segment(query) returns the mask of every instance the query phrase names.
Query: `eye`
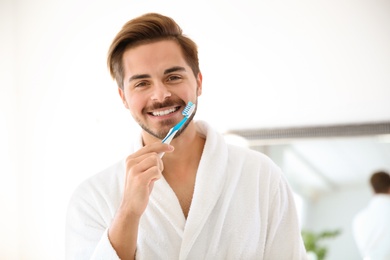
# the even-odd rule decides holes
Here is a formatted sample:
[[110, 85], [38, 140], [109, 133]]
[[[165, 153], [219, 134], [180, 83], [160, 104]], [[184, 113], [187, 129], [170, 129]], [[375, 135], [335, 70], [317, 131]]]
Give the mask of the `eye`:
[[146, 81], [140, 81], [142, 82], [137, 82], [134, 86], [134, 88], [145, 87], [149, 85], [150, 84]]
[[183, 78], [179, 75], [170, 75], [169, 77], [168, 75], [167, 81], [170, 82], [175, 82], [180, 80]]

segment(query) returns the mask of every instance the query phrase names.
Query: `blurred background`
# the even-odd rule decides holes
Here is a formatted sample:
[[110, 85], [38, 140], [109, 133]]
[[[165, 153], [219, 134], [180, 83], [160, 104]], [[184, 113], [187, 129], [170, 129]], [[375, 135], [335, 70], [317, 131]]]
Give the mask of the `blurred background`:
[[[208, 121], [232, 142], [264, 152], [282, 167], [295, 193], [302, 229], [318, 232], [341, 230], [339, 235], [324, 242], [328, 249], [327, 259], [359, 259], [356, 247], [352, 239], [350, 223], [354, 214], [367, 203], [371, 195], [368, 183], [369, 175], [377, 169], [390, 170], [389, 126], [390, 120], [390, 2], [386, 0], [254, 1], [246, 0], [189, 2], [174, 0], [159, 1], [105, 0], [96, 1], [80, 0], [0, 0], [0, 220], [3, 225], [0, 235], [0, 259], [63, 259], [65, 218], [68, 200], [76, 186], [85, 179], [127, 155], [128, 145], [138, 128], [122, 105], [114, 82], [110, 78], [106, 65], [106, 54], [112, 39], [126, 21], [145, 12], [158, 12], [173, 17], [188, 35], [198, 43], [201, 70], [203, 74], [203, 90], [196, 119]], [[269, 135], [269, 131], [283, 131], [278, 135]], [[301, 135], [291, 135], [296, 129], [301, 130]], [[322, 134], [313, 135], [319, 128]]]

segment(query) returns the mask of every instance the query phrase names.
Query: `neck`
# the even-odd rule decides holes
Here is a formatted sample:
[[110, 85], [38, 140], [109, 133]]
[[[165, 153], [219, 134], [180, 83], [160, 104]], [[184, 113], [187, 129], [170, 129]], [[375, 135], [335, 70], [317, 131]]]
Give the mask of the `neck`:
[[[171, 153], [166, 153], [163, 158], [164, 168], [170, 164], [175, 164], [175, 165], [186, 162], [196, 159], [200, 159], [205, 141], [204, 137], [199, 134], [196, 130], [196, 127], [194, 121], [191, 121], [184, 131], [178, 136], [173, 139], [170, 144], [176, 149]], [[143, 130], [142, 136], [143, 144], [145, 145], [150, 144], [156, 142], [161, 142], [161, 140], [155, 137], [144, 131]]]
[[172, 139], [171, 145], [175, 147], [174, 153], [165, 154], [169, 156], [163, 158], [164, 164], [169, 162], [173, 162], [177, 163], [187, 159], [193, 159], [199, 155], [199, 159], [203, 150], [204, 142], [204, 138], [200, 136], [196, 129], [194, 122], [191, 122], [187, 127], [184, 132], [183, 131], [179, 137]]
[[166, 153], [163, 158], [164, 168], [164, 172], [173, 173], [182, 172], [186, 172], [190, 168], [197, 168], [202, 154], [205, 142], [204, 137], [199, 134], [196, 130], [195, 124], [192, 120], [185, 130], [181, 135], [171, 141], [171, 145], [176, 149], [171, 153]]

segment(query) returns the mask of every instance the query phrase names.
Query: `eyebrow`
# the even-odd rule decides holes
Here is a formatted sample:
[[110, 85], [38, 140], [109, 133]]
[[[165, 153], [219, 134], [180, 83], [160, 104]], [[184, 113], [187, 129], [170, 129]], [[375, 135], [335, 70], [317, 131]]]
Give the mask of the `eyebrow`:
[[174, 67], [167, 69], [164, 71], [164, 75], [167, 74], [178, 71], [186, 71], [184, 67], [178, 66], [174, 66]]
[[[164, 75], [174, 72], [181, 71], [185, 71], [187, 70], [183, 67], [179, 66], [174, 66], [174, 67], [166, 69], [164, 72]], [[129, 82], [134, 80], [141, 79], [150, 78], [152, 77], [148, 74], [135, 74], [129, 78]]]

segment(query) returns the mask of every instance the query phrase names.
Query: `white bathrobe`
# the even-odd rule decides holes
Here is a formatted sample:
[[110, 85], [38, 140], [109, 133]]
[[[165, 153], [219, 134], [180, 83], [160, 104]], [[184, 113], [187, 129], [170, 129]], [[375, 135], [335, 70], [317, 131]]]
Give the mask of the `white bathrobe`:
[[[294, 260], [307, 259], [300, 233], [296, 211], [291, 191], [280, 169], [265, 155], [249, 149], [226, 144], [223, 137], [203, 122], [196, 122], [198, 131], [207, 137], [202, 157], [198, 169], [192, 203], [187, 219], [185, 219], [177, 197], [164, 178], [155, 183], [148, 206], [141, 219], [138, 236], [136, 259], [165, 259], [169, 260], [184, 259], [200, 260], [205, 259], [246, 259]], [[121, 200], [124, 186], [125, 168], [123, 160], [83, 182], [74, 193], [69, 204], [66, 229], [66, 259], [119, 259], [107, 238], [108, 229]], [[141, 147], [141, 141], [132, 148], [136, 151]]]
[[356, 243], [363, 259], [384, 260], [390, 260], [390, 194], [374, 194], [367, 206], [359, 212], [354, 218], [352, 224], [353, 232]]

